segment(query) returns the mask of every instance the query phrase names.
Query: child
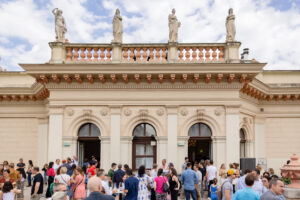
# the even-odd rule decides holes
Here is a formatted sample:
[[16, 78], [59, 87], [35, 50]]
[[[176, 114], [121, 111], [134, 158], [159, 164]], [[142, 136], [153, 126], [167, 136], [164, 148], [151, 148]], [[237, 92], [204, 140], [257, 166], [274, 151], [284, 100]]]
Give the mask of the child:
[[210, 188], [211, 196], [211, 200], [218, 200], [217, 193], [217, 178], [214, 178], [213, 181], [213, 183]]
[[20, 194], [22, 190], [14, 189], [12, 183], [8, 181], [6, 182], [5, 182], [2, 188], [2, 191], [0, 193], [0, 199], [3, 200], [11, 200], [15, 199], [16, 194]]

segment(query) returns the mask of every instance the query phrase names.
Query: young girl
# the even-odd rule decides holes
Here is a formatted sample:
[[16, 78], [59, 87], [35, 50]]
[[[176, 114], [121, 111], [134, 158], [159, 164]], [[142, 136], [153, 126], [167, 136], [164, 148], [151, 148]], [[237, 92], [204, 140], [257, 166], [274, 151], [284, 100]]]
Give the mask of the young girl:
[[211, 196], [211, 200], [218, 200], [217, 193], [217, 178], [214, 178], [213, 181], [213, 183], [210, 188]]

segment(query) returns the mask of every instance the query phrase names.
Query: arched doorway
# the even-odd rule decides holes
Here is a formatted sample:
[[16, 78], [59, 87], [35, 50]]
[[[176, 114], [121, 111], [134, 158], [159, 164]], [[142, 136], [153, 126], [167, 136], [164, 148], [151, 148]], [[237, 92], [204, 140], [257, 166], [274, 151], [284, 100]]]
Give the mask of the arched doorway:
[[212, 158], [211, 151], [211, 138], [212, 134], [211, 130], [209, 126], [203, 123], [196, 123], [190, 127], [188, 134], [190, 136], [188, 144], [188, 155], [190, 162], [194, 163], [195, 162], [200, 162], [202, 159], [207, 160], [205, 159], [210, 159]]
[[132, 163], [133, 169], [136, 169], [143, 165], [148, 169], [152, 169], [153, 163], [156, 163], [156, 142], [155, 135], [156, 137], [156, 132], [155, 128], [151, 125], [147, 123], [141, 123], [136, 126], [133, 132], [133, 136], [132, 159]]
[[240, 158], [245, 158], [246, 156], [246, 139], [245, 132], [243, 128], [241, 128], [240, 131]]
[[78, 135], [78, 150], [79, 164], [82, 165], [85, 159], [90, 160], [92, 156], [96, 156], [95, 157], [99, 162], [100, 160], [100, 141], [99, 137], [100, 135], [100, 131], [98, 127], [95, 124], [91, 123], [85, 123], [79, 128]]

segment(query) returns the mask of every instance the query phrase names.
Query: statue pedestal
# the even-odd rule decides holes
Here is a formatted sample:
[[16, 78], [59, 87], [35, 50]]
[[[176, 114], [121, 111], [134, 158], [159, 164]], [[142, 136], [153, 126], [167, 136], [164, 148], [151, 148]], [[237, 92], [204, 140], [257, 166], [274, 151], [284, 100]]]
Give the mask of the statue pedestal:
[[178, 43], [176, 42], [169, 42], [168, 47], [168, 61], [171, 62], [176, 62], [177, 60]]
[[286, 199], [287, 200], [300, 200], [300, 187], [299, 189], [297, 188], [291, 188], [285, 187], [284, 194], [284, 195]]
[[238, 63], [240, 62], [239, 53], [239, 48], [241, 44], [242, 43], [235, 41], [231, 41], [233, 42], [226, 42], [225, 51], [225, 59], [227, 63]]
[[113, 62], [117, 63], [122, 61], [122, 44], [118, 42], [113, 42], [112, 40], [112, 62]]

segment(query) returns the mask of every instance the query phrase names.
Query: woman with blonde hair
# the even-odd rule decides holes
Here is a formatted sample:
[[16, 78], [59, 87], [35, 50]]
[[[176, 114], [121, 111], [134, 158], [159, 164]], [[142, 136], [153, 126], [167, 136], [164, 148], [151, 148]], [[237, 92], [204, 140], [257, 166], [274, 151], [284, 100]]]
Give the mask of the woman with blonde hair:
[[219, 173], [220, 179], [220, 184], [221, 186], [226, 179], [227, 172], [226, 167], [224, 163], [222, 163], [220, 167]]
[[83, 170], [79, 167], [78, 167], [74, 170], [74, 174], [72, 175], [71, 182], [72, 183], [74, 184], [74, 187], [72, 187], [73, 191], [73, 198], [76, 200], [80, 200], [86, 198], [85, 183], [85, 175]]
[[67, 186], [67, 188], [70, 184], [70, 177], [67, 173], [67, 168], [65, 167], [61, 167], [59, 171], [59, 175], [56, 175], [54, 179], [54, 182], [57, 183], [61, 183]]

